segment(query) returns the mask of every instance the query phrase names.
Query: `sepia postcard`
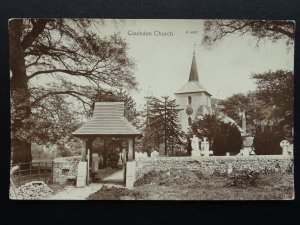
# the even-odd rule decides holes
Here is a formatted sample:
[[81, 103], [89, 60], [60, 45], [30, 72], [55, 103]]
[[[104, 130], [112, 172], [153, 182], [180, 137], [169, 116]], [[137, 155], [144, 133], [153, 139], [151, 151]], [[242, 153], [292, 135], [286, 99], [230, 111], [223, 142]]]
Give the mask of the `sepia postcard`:
[[11, 135], [10, 199], [17, 200], [294, 200], [294, 195], [294, 56], [295, 22], [290, 20], [134, 19], [53, 19], [24, 18], [9, 20]]

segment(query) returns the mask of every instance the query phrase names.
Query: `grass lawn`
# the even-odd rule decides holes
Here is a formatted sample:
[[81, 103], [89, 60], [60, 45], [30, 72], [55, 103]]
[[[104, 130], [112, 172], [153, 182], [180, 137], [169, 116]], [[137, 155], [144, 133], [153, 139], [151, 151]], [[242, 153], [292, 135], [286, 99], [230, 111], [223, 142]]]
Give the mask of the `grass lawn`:
[[233, 186], [228, 186], [229, 181], [229, 177], [225, 176], [218, 176], [204, 177], [198, 176], [196, 181], [191, 183], [192, 176], [189, 177], [189, 183], [184, 180], [181, 182], [181, 178], [169, 176], [172, 181], [177, 180], [176, 182], [170, 182], [166, 180], [161, 183], [162, 177], [154, 177], [152, 183], [149, 178], [146, 182], [137, 182], [137, 186], [135, 186], [133, 190], [119, 190], [116, 188], [103, 188], [89, 197], [89, 199], [97, 200], [104, 199], [116, 200], [121, 199], [127, 199], [123, 196], [129, 196], [129, 199], [144, 200], [286, 200], [294, 198], [294, 178], [292, 173], [278, 174], [280, 173], [274, 174], [259, 174], [255, 179], [255, 184], [251, 184], [244, 186], [235, 185]]

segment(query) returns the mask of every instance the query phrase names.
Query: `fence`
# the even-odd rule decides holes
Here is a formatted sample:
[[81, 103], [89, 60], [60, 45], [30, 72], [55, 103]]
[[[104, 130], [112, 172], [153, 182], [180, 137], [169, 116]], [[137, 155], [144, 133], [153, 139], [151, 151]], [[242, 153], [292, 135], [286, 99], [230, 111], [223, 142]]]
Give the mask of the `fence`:
[[16, 187], [18, 187], [28, 182], [35, 181], [43, 181], [48, 184], [53, 182], [53, 162], [51, 161], [48, 161], [44, 162], [37, 162], [23, 163], [11, 164], [11, 168], [18, 165], [18, 169], [11, 175], [11, 179], [12, 179]]

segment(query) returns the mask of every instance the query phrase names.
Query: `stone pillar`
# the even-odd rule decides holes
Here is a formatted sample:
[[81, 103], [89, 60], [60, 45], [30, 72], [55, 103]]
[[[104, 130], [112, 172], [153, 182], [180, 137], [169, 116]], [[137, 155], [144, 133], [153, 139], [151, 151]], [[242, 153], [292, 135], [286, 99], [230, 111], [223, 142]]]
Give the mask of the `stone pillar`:
[[129, 161], [134, 159], [134, 148], [133, 143], [134, 145], [133, 140], [133, 138], [130, 138], [128, 141], [128, 159]]
[[246, 118], [245, 111], [243, 111], [242, 116], [242, 130], [244, 131], [244, 135], [246, 135]]
[[136, 162], [134, 161], [129, 162], [128, 160], [126, 167], [126, 177], [125, 184], [126, 188], [131, 189], [135, 186], [134, 185], [136, 178]]

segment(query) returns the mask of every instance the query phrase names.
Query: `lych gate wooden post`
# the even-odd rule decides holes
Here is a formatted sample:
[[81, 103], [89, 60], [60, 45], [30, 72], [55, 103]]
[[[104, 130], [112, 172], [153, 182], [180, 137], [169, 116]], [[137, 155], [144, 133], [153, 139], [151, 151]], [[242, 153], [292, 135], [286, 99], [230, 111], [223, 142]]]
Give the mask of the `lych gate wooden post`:
[[86, 157], [87, 161], [87, 173], [86, 180], [87, 178], [86, 183], [89, 184], [90, 182], [90, 148], [89, 150], [88, 148]]
[[123, 179], [125, 183], [126, 181], [126, 169], [127, 157], [127, 153], [126, 148], [123, 148], [122, 150], [122, 154], [123, 168]]

